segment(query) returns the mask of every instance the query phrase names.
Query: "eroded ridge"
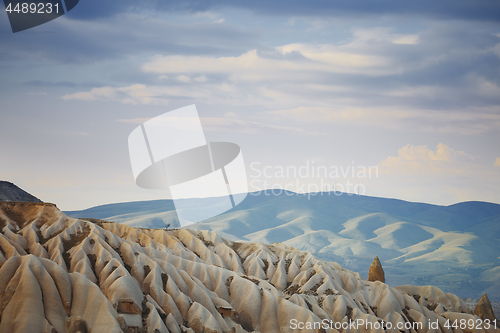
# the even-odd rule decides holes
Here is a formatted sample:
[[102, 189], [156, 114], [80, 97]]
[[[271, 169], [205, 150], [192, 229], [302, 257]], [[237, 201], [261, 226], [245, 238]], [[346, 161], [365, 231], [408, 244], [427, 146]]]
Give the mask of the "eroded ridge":
[[[478, 319], [457, 296], [444, 293], [436, 287], [402, 286], [395, 289], [379, 281], [370, 282], [333, 262], [320, 260], [308, 253], [278, 244], [240, 243], [224, 239], [212, 232], [187, 229], [168, 230], [140, 229], [110, 222], [69, 218], [51, 204], [1, 202], [0, 207], [0, 300], [1, 310], [0, 332], [271, 332], [294, 332], [292, 323], [346, 322], [359, 319], [373, 323], [391, 323], [392, 328], [372, 328], [360, 327], [336, 330], [332, 328], [303, 329], [304, 332], [397, 332], [418, 333], [453, 332], [445, 326], [446, 319]], [[400, 324], [422, 322], [421, 329], [396, 329]], [[428, 322], [438, 322], [438, 327], [430, 328]], [[479, 332], [499, 332], [491, 328]], [[469, 332], [457, 328], [454, 332]]]

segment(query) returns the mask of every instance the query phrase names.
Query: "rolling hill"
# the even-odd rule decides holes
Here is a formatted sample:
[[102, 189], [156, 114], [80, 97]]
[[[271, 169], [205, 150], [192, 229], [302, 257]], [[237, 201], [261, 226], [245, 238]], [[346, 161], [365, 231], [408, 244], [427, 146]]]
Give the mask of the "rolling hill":
[[[391, 285], [411, 284], [416, 285], [433, 284], [448, 292], [453, 292], [463, 297], [479, 298], [486, 291], [492, 300], [500, 300], [500, 205], [486, 202], [465, 202], [447, 206], [408, 202], [402, 200], [353, 195], [336, 195], [326, 192], [311, 196], [287, 192], [275, 195], [269, 192], [250, 193], [241, 204], [229, 211], [206, 221], [187, 226], [187, 228], [213, 231], [226, 239], [270, 243], [279, 242], [291, 247], [310, 252], [323, 259], [334, 261], [367, 277], [369, 266], [375, 255], [379, 257], [386, 271], [386, 281]], [[97, 218], [126, 224], [135, 227], [164, 228], [168, 223], [172, 227], [178, 227], [172, 201], [168, 200], [124, 203], [99, 206], [80, 211], [66, 212], [69, 216]]]

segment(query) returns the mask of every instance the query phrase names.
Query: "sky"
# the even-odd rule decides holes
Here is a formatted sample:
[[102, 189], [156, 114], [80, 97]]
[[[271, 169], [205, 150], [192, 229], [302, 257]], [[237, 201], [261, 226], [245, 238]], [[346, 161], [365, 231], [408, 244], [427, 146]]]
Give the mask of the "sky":
[[127, 145], [128, 135], [146, 119], [195, 103], [208, 141], [227, 141], [240, 145], [245, 162], [250, 192], [264, 188], [285, 189], [299, 192], [338, 191], [445, 205], [466, 201], [500, 202], [500, 3], [496, 1], [298, 1], [176, 1], [83, 0], [68, 14], [32, 29], [12, 34], [6, 12], [0, 14], [0, 179], [10, 181], [43, 200], [56, 203], [64, 211], [117, 202], [168, 198], [168, 192], [139, 188], [134, 182]]

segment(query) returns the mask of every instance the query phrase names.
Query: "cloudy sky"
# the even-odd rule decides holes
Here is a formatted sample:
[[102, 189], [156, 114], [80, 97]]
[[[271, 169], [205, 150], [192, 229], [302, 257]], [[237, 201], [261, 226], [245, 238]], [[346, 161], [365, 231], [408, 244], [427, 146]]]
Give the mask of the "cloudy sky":
[[[356, 184], [365, 194], [447, 205], [463, 201], [478, 200], [500, 203], [500, 2], [487, 0], [471, 1], [299, 1], [178, 1], [83, 0], [69, 13], [48, 23], [13, 35], [5, 12], [0, 17], [0, 179], [11, 181], [45, 201], [57, 203], [63, 210], [80, 209], [105, 203], [163, 198], [166, 193], [141, 189], [134, 184], [126, 140], [131, 131], [145, 120], [180, 107], [196, 104], [207, 140], [235, 142], [242, 148], [251, 190], [273, 187], [308, 192], [327, 187], [353, 192]], [[291, 170], [308, 170], [296, 178]], [[329, 171], [317, 176], [320, 167]], [[377, 170], [370, 175], [360, 170]]]

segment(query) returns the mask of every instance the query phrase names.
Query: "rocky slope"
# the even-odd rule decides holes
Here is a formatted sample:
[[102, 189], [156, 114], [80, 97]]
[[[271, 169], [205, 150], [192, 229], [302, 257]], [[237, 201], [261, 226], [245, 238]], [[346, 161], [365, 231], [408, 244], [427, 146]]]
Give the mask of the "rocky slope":
[[14, 184], [10, 182], [4, 181], [0, 181], [0, 201], [5, 201], [28, 202], [43, 202], [34, 196], [23, 190]]
[[[445, 327], [446, 319], [480, 319], [468, 310], [464, 302], [455, 295], [445, 293], [433, 286], [404, 286], [393, 288], [379, 281], [370, 282], [335, 263], [318, 259], [309, 253], [279, 244], [268, 245], [254, 242], [245, 243], [228, 241], [209, 231], [187, 230], [136, 229], [126, 225], [95, 220], [87, 221], [68, 217], [51, 204], [0, 202], [0, 332], [243, 332], [335, 332], [334, 322], [340, 326], [338, 331], [353, 332], [400, 332], [417, 333], [453, 332]], [[363, 320], [365, 324], [343, 328], [350, 320]], [[318, 327], [322, 319], [328, 326]], [[456, 329], [454, 333], [472, 331]], [[477, 330], [489, 333], [498, 330]], [[429, 323], [435, 323], [436, 327], [429, 327]]]

